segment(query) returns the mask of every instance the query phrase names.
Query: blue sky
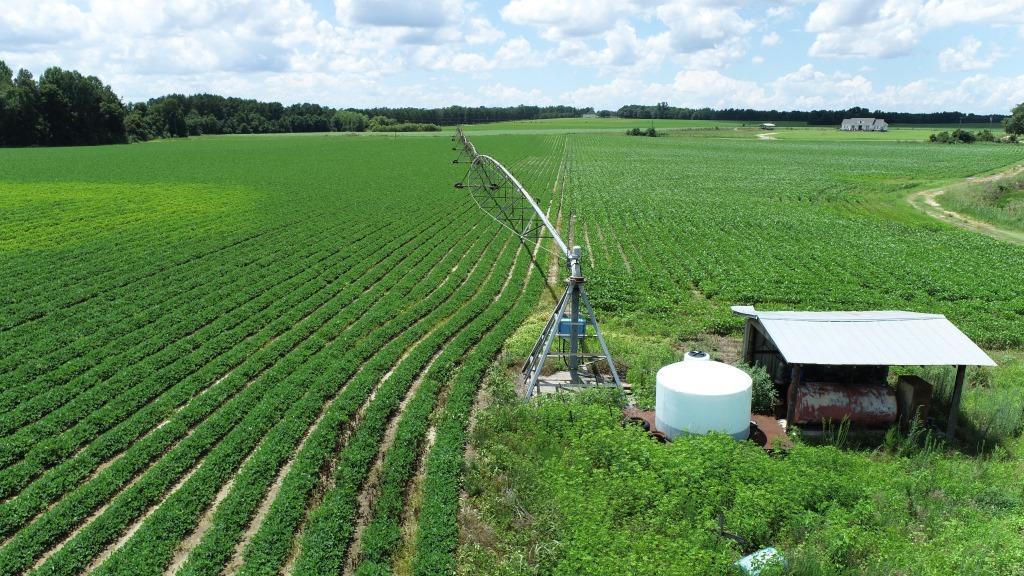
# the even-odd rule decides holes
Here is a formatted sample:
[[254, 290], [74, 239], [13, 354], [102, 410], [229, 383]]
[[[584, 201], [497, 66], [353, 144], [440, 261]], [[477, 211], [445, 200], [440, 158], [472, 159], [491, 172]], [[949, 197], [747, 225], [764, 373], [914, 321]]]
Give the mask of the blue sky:
[[1024, 0], [824, 0], [726, 1], [694, 0], [202, 0], [35, 0], [0, 0], [0, 57], [15, 69], [24, 67], [37, 74], [52, 64], [99, 76], [127, 100], [140, 100], [172, 92], [207, 92], [292, 102], [311, 101], [336, 106], [402, 106], [564, 104], [614, 109], [624, 104], [665, 101], [678, 106], [745, 107], [785, 109], [844, 108], [855, 105], [899, 111], [958, 110], [1000, 114], [1024, 99]]

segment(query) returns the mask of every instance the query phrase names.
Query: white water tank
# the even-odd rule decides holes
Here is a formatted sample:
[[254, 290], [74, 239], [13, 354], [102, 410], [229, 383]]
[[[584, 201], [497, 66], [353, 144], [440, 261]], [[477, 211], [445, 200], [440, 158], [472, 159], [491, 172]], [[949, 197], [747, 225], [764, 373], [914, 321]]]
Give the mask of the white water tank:
[[672, 439], [687, 432], [700, 434], [715, 431], [725, 433], [739, 440], [746, 439], [749, 434], [751, 402], [752, 379], [747, 373], [733, 366], [715, 361], [684, 361], [661, 367], [656, 376], [656, 398], [655, 427]]

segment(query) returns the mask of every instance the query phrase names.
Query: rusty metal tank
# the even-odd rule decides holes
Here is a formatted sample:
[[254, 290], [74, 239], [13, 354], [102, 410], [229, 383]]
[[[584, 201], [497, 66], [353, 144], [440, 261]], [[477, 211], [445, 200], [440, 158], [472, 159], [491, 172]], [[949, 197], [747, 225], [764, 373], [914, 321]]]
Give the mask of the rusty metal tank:
[[797, 387], [793, 398], [792, 419], [794, 424], [821, 424], [826, 421], [839, 424], [845, 417], [853, 424], [865, 426], [889, 426], [897, 420], [897, 403], [895, 390], [883, 384], [858, 385], [812, 382], [801, 382]]

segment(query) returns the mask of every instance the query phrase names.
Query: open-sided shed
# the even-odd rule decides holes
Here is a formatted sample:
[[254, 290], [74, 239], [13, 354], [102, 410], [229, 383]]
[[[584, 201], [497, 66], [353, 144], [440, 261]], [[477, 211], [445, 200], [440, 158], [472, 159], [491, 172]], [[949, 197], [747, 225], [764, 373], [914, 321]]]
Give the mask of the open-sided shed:
[[887, 395], [883, 387], [890, 366], [914, 366], [947, 365], [958, 367], [951, 401], [947, 432], [948, 437], [955, 435], [966, 366], [994, 366], [995, 362], [943, 315], [900, 311], [832, 312], [760, 312], [749, 306], [732, 306], [733, 313], [746, 317], [743, 353], [746, 363], [764, 366], [786, 393], [787, 417], [793, 422], [799, 391], [813, 382], [827, 383], [833, 390], [850, 391], [851, 403], [871, 401], [870, 395], [860, 393], [871, 384]]

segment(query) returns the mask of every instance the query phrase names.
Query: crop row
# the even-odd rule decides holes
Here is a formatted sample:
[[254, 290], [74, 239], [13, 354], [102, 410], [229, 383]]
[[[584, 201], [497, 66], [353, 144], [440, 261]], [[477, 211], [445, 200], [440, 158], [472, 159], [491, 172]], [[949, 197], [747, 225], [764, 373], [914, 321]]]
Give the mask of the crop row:
[[[212, 410], [239, 390], [241, 385], [254, 378], [271, 365], [274, 359], [313, 334], [318, 325], [310, 324], [295, 338], [283, 335], [311, 313], [301, 306], [291, 307], [291, 302], [283, 299], [281, 306], [288, 311], [261, 329], [256, 335], [256, 340], [264, 342], [258, 351], [262, 354], [265, 348], [276, 346], [282, 352], [249, 358], [244, 349], [233, 349], [229, 355], [216, 362], [206, 366], [179, 383], [155, 403], [136, 413], [71, 459], [63, 461], [60, 465], [30, 487], [22, 496], [4, 504], [9, 507], [3, 517], [20, 518], [27, 510], [40, 505], [40, 497], [54, 498], [72, 486], [75, 481], [152, 429], [170, 415], [175, 414], [184, 403], [197, 396], [203, 399], [216, 398], [219, 402], [207, 404], [207, 409]], [[384, 290], [388, 283], [377, 281], [378, 274], [388, 269], [388, 263], [382, 265], [378, 257], [377, 261], [367, 260], [363, 264], [374, 263], [373, 275], [357, 276], [371, 267], [351, 268], [349, 280], [358, 284], [339, 293], [334, 291], [325, 293], [316, 300], [308, 300], [305, 306], [314, 306], [316, 310], [336, 296], [342, 299], [337, 305], [350, 302], [350, 312], [364, 312], [370, 307], [372, 300], [364, 297], [356, 306], [351, 306], [352, 300], [370, 285]], [[310, 294], [323, 292], [317, 285], [309, 285], [307, 291], [299, 291], [294, 295], [301, 299]], [[189, 418], [202, 418], [190, 404], [183, 409]], [[409, 257], [410, 253], [405, 249], [393, 255]], [[286, 349], [282, 340], [291, 342]], [[392, 265], [397, 261], [393, 259], [388, 261]], [[10, 508], [20, 511], [16, 515]], [[3, 523], [5, 531], [10, 526]], [[158, 432], [165, 434], [163, 427]]]
[[[579, 221], [590, 236], [598, 266], [588, 278], [597, 303], [606, 310], [653, 317], [669, 315], [688, 319], [687, 331], [720, 330], [738, 326], [727, 305], [752, 304], [775, 308], [832, 309], [908, 309], [944, 313], [982, 344], [995, 347], [1014, 346], [1024, 341], [1018, 326], [1024, 309], [1024, 270], [1000, 264], [1022, 258], [1022, 248], [950, 227], [941, 226], [908, 212], [901, 195], [921, 181], [961, 176], [995, 167], [992, 162], [1006, 162], [988, 153], [946, 159], [946, 152], [922, 145], [827, 143], [789, 143], [765, 148], [756, 142], [696, 142], [682, 138], [631, 144], [617, 138], [571, 137], [576, 145], [572, 194], [577, 197]], [[636, 270], [631, 275], [624, 259]]]
[[[109, 357], [116, 351], [118, 358], [144, 346], [148, 338], [160, 341], [164, 333], [153, 329], [156, 323], [169, 335], [181, 330], [186, 335], [200, 325], [195, 319], [189, 327], [189, 303], [203, 298], [206, 293], [218, 292], [230, 297], [231, 281], [244, 276], [247, 270], [272, 269], [290, 255], [308, 257], [304, 252], [294, 252], [302, 248], [312, 249], [301, 244], [302, 238], [283, 231], [264, 240], [281, 247], [282, 252], [267, 251], [265, 242], [239, 244], [219, 254], [218, 258], [234, 263], [231, 267], [197, 267], [193, 273], [181, 275], [141, 291], [133, 287], [105, 292], [104, 297], [78, 309], [62, 309], [19, 335], [9, 334], [12, 350], [3, 359], [4, 365], [12, 368], [5, 376], [13, 385], [0, 396], [3, 408], [8, 409], [27, 398], [33, 398], [34, 391], [40, 384], [55, 385], [64, 383], [87, 370], [97, 368], [98, 361], [95, 354], [101, 351], [108, 353], [101, 358], [109, 365], [117, 359]], [[36, 385], [28, 389], [24, 383], [34, 380]], [[58, 330], [62, 326], [74, 326], [74, 330]], [[39, 338], [40, 331], [49, 335], [45, 338]]]
[[426, 459], [426, 475], [424, 481], [424, 498], [417, 522], [418, 527], [412, 566], [414, 575], [450, 574], [455, 572], [455, 553], [459, 539], [458, 510], [466, 443], [466, 430], [473, 402], [479, 386], [494, 358], [506, 341], [529, 314], [542, 284], [540, 276], [532, 273], [529, 280], [528, 297], [520, 299], [505, 319], [480, 341], [452, 384], [444, 411], [440, 415], [436, 428], [436, 439]]
[[[291, 469], [282, 482], [281, 488], [261, 526], [245, 550], [243, 574], [276, 574], [291, 552], [293, 538], [306, 516], [309, 500], [325, 466], [332, 460], [341, 436], [342, 422], [348, 422], [347, 427], [351, 432], [342, 453], [349, 453], [353, 442], [367, 424], [366, 415], [388, 395], [388, 390], [402, 380], [409, 362], [418, 353], [410, 351], [407, 357], [385, 378], [394, 362], [379, 360], [365, 363], [340, 397], [327, 410], [322, 421], [296, 456]], [[458, 272], [459, 282], [449, 281], [444, 289], [446, 299], [442, 302], [424, 301], [409, 313], [416, 315], [430, 313], [425, 321], [410, 328], [391, 340], [387, 347], [388, 357], [394, 358], [435, 329], [436, 324], [459, 309], [478, 291], [489, 271], [478, 263], [487, 258], [487, 250], [482, 250], [477, 265]], [[366, 408], [363, 418], [356, 420], [356, 412], [371, 396], [373, 401]], [[493, 238], [493, 234], [484, 229], [489, 243]], [[416, 349], [422, 349], [422, 343]]]
[[346, 549], [341, 543], [347, 543], [352, 538], [358, 504], [357, 497], [379, 448], [386, 426], [415, 378], [440, 349], [449, 356], [446, 363], [434, 365], [427, 377], [442, 377], [454, 369], [453, 364], [492, 322], [500, 307], [492, 304], [503, 286], [507, 268], [513, 266], [516, 251], [507, 251], [502, 258], [492, 264], [486, 281], [473, 301], [422, 342], [380, 390], [344, 450], [334, 473], [334, 488], [326, 493], [320, 506], [312, 512], [300, 543], [300, 553], [295, 565], [295, 574], [331, 574], [340, 571]]
[[[216, 227], [190, 232], [203, 251], [192, 252], [188, 242], [182, 242], [185, 254], [171, 254], [159, 249], [145, 256], [147, 261], [152, 262], [150, 269], [138, 275], [125, 276], [124, 269], [138, 263], [134, 255], [116, 251], [110, 253], [112, 246], [108, 245], [102, 261], [106, 263], [107, 271], [96, 273], [96, 258], [83, 259], [80, 273], [76, 274], [58, 275], [54, 280], [57, 284], [48, 283], [10, 303], [5, 312], [5, 321], [1, 327], [4, 332], [24, 328], [35, 331], [38, 321], [57, 311], [76, 309], [111, 291], [120, 290], [134, 286], [148, 286], [155, 281], [161, 281], [166, 274], [178, 269], [187, 269], [202, 262], [205, 258], [216, 257], [237, 245], [251, 243], [295, 223], [289, 223], [244, 234], [227, 242], [222, 238], [215, 242], [207, 239], [217, 238]], [[156, 234], [142, 246], [159, 245]], [[62, 262], [53, 265], [57, 268], [64, 266]], [[169, 261], [162, 259], [178, 257]]]
[[[298, 287], [314, 278], [314, 272], [330, 272], [341, 249], [326, 240], [308, 247], [309, 252], [294, 255], [299, 268], [273, 267], [274, 260], [263, 259], [231, 271], [212, 271], [203, 283], [219, 282], [224, 288], [202, 297], [188, 293], [168, 301], [168, 309], [154, 309], [141, 317], [151, 321], [105, 345], [95, 342], [95, 348], [72, 351], [79, 354], [72, 362], [24, 387], [24, 393], [34, 395], [0, 418], [0, 433], [8, 434], [17, 429], [29, 446], [42, 438], [33, 431], [42, 430], [49, 434], [64, 430], [74, 422], [74, 415], [55, 422], [53, 417], [42, 418], [54, 410], [75, 400], [75, 413], [82, 414], [90, 396], [99, 400], [110, 398], [109, 385], [145, 374], [156, 374], [181, 356], [182, 352], [215, 335], [235, 327], [245, 319], [263, 312], [276, 301], [266, 293], [273, 288], [280, 290], [285, 286]], [[254, 283], [253, 275], [264, 268], [276, 271]], [[300, 250], [300, 245], [281, 247], [286, 250]], [[13, 449], [17, 440], [8, 439], [8, 448]], [[365, 244], [373, 240], [363, 239], [361, 243]]]
[[[316, 428], [302, 430], [308, 435], [296, 449], [287, 442], [279, 444], [269, 442], [259, 450], [233, 481], [232, 488], [210, 519], [210, 526], [181, 569], [181, 574], [205, 574], [218, 572], [228, 561], [242, 534], [253, 518], [257, 506], [265, 499], [270, 483], [283, 473], [281, 469], [285, 458], [292, 457], [295, 463], [322, 430], [334, 405], [350, 403], [361, 384], [350, 380], [340, 394], [331, 398], [321, 410]], [[405, 283], [406, 287], [399, 292], [404, 295], [412, 285], [418, 289], [404, 298], [431, 298], [435, 290], [444, 282], [439, 279], [442, 270], [448, 270], [472, 247], [479, 249], [486, 245], [481, 234], [464, 237], [459, 243], [448, 248], [445, 254], [443, 244], [421, 261], [431, 267], [435, 261], [439, 264], [429, 275], [419, 276], [415, 267]], [[352, 371], [349, 365], [345, 371], [327, 371], [321, 379], [339, 380]], [[370, 363], [386, 364], [390, 356], [383, 348], [377, 355], [379, 360], [370, 359]], [[380, 304], [400, 305], [400, 302], [389, 300]], [[357, 380], [366, 369], [362, 366]]]
[[[191, 355], [182, 354], [167, 370], [141, 374], [141, 382], [135, 383], [130, 380], [120, 379], [130, 385], [129, 393], [141, 398], [132, 403], [131, 410], [123, 397], [116, 402], [104, 402], [103, 409], [88, 413], [88, 417], [77, 425], [54, 439], [41, 442], [36, 438], [24, 445], [31, 446], [24, 460], [0, 473], [0, 486], [3, 494], [8, 494], [51, 464], [66, 458], [83, 444], [89, 442], [105, 429], [115, 425], [123, 425], [126, 419], [136, 419], [145, 411], [149, 425], [154, 425], [169, 414], [173, 409], [201, 389], [187, 379], [213, 363], [220, 368], [204, 379], [202, 383], [212, 383], [220, 374], [231, 370], [239, 361], [224, 368], [222, 362], [224, 353], [235, 353], [237, 358], [245, 357], [245, 350], [253, 351], [261, 340], [248, 338], [258, 332], [257, 328], [265, 323], [264, 317], [279, 318], [283, 309], [298, 313], [299, 308], [289, 308], [318, 293], [322, 299], [310, 301], [314, 309], [330, 299], [334, 292], [327, 289], [332, 285], [323, 281], [309, 282], [321, 273], [316, 267], [302, 275], [300, 289], [295, 290], [286, 284], [273, 286], [256, 301], [265, 311], [264, 315], [252, 314], [241, 316], [245, 320], [228, 331], [220, 333]], [[371, 241], [365, 247], [353, 253], [357, 264], [345, 272], [349, 275], [356, 274], [375, 261], [366, 259], [376, 249]], [[142, 402], [160, 392], [160, 410], [138, 410]], [[55, 412], [50, 416], [63, 415], [71, 410], [75, 414], [86, 414], [80, 400], [65, 410]], [[268, 342], [289, 328], [288, 324], [274, 322], [276, 329], [264, 342]], [[98, 401], [110, 400], [109, 388], [104, 388], [101, 395], [92, 394]], [[28, 427], [18, 432], [24, 437], [35, 429]], [[16, 444], [8, 439], [7, 450], [14, 451]], [[265, 287], [260, 283], [253, 283], [256, 290]], [[190, 391], [184, 397], [179, 393], [184, 389]], [[223, 328], [214, 323], [210, 329]], [[164, 392], [166, 386], [172, 386], [170, 391]], [[292, 323], [303, 315], [291, 318]], [[358, 259], [363, 251], [363, 261]]]
[[[401, 352], [390, 345], [381, 347], [384, 343], [402, 341], [402, 330], [414, 331], [420, 326], [430, 327], [433, 314], [429, 306], [420, 306], [417, 311], [394, 319], [386, 319], [400, 309], [406, 294], [394, 294], [394, 298], [379, 300], [377, 323], [388, 328], [379, 330], [352, 348], [331, 346], [326, 355], [306, 364], [292, 379], [308, 389], [305, 396], [284, 413], [269, 432], [243, 474], [241, 486], [246, 487], [250, 472], [262, 468], [263, 473], [257, 476], [268, 482], [293, 449], [306, 430], [317, 417], [325, 403], [337, 393], [344, 382], [369, 358], [380, 358], [384, 364], [393, 364]], [[196, 474], [159, 506], [125, 546], [114, 554], [96, 573], [160, 574], [169, 561], [177, 542], [189, 532], [222, 485], [229, 479], [257, 440], [252, 439], [245, 449], [219, 446], [205, 461]], [[434, 277], [435, 283], [407, 282], [406, 287], [416, 286], [422, 293], [441, 281]], [[426, 301], [435, 304], [447, 295], [441, 290]], [[259, 499], [252, 499], [249, 504], [258, 503]]]
[[[143, 431], [152, 428], [151, 422], [126, 421], [132, 427], [118, 426], [106, 440], [104, 453], [88, 460], [96, 462], [130, 445], [130, 449], [118, 460], [89, 483], [70, 493], [52, 509], [15, 536], [2, 552], [34, 548], [19, 544], [19, 538], [36, 539], [42, 537], [41, 547], [52, 541], [61, 532], [45, 526], [52, 517], [69, 527], [82, 519], [86, 513], [103, 503], [141, 467], [173, 446], [177, 451], [187, 442], [196, 443], [197, 438], [220, 423], [226, 426], [232, 424], [241, 404], [253, 402], [266, 392], [274, 378], [284, 375], [287, 368], [293, 369], [324, 344], [321, 327], [333, 317], [328, 326], [340, 331], [365, 313], [377, 293], [366, 293], [361, 306], [350, 306], [352, 302], [410, 252], [399, 251], [373, 268], [376, 272], [360, 277], [357, 282], [348, 285], [341, 295], [333, 299], [330, 307], [324, 308], [284, 336], [274, 340], [272, 344], [253, 355], [238, 354], [232, 361], [241, 365], [204, 394], [193, 397], [188, 385], [194, 390], [203, 382], [215, 377], [219, 371], [199, 373], [183, 382], [185, 394], [169, 404], [168, 408], [192, 398], [184, 408], [143, 440], [132, 444], [137, 435], [132, 429]], [[57, 495], [70, 484], [59, 477], [43, 478], [50, 480], [48, 490], [38, 490], [50, 496]], [[80, 478], [84, 467], [66, 467], [73, 459], [56, 468]], [[304, 312], [282, 314], [282, 325], [295, 324]], [[362, 326], [372, 328], [373, 322], [363, 317]], [[209, 433], [209, 439], [216, 439], [217, 433]], [[147, 477], [160, 474], [151, 470]], [[322, 334], [313, 340], [308, 339], [315, 334]], [[213, 416], [206, 418], [224, 404]], [[20, 497], [9, 504], [21, 502]]]
[[[423, 483], [423, 499], [416, 522], [415, 540], [413, 544], [412, 573], [418, 575], [450, 574], [455, 572], [455, 555], [459, 540], [458, 510], [470, 413], [480, 385], [494, 358], [511, 335], [528, 316], [544, 283], [544, 276], [531, 273], [526, 275], [519, 298], [508, 300], [504, 318], [493, 329], [477, 342], [449, 387], [447, 401], [435, 423], [435, 440], [428, 453], [423, 456], [425, 472]], [[400, 498], [399, 481], [409, 474], [409, 464], [396, 460], [391, 487], [385, 492], [379, 519], [367, 530], [364, 562], [360, 565], [358, 574], [365, 576], [390, 573], [389, 565], [400, 538], [398, 503]], [[525, 180], [529, 188], [539, 189], [541, 184]]]
[[[522, 298], [528, 283], [524, 282], [523, 289], [516, 287], [511, 295], [505, 291], [513, 279], [525, 278], [529, 271], [529, 254], [524, 258], [517, 258], [495, 299], [497, 304], [474, 321], [448, 345], [437, 358], [417, 392], [402, 412], [392, 443], [384, 455], [378, 485], [363, 487], [364, 492], [373, 490], [366, 498], [372, 498], [370, 517], [356, 548], [349, 550], [355, 557], [348, 560], [357, 575], [390, 574], [392, 558], [401, 541], [401, 519], [410, 480], [417, 466], [431, 419], [442, 407], [436, 406], [439, 395], [449, 382], [458, 381], [460, 376], [457, 370], [476, 349], [477, 344], [497, 325]], [[544, 161], [523, 162], [522, 166], [528, 170], [516, 169], [521, 181], [532, 181], [533, 177], [550, 175], [551, 162], [555, 155], [546, 155]], [[517, 257], [528, 245], [521, 243], [517, 250]]]

